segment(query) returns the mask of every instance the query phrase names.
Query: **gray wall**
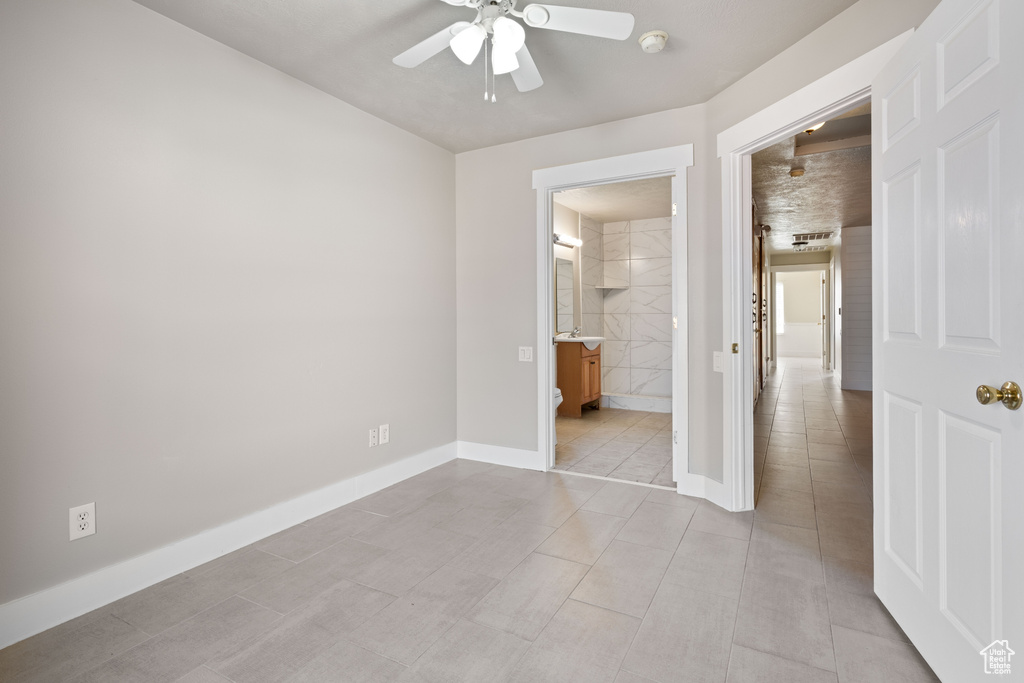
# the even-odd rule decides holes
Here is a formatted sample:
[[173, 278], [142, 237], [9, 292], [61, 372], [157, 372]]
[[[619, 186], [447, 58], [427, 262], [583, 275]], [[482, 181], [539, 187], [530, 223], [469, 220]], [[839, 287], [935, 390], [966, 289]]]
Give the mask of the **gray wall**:
[[[533, 170], [565, 164], [681, 144], [704, 138], [704, 105], [458, 154], [456, 158], [457, 208], [458, 384], [458, 427], [460, 440], [537, 451], [537, 365], [517, 362], [516, 346], [535, 346], [537, 337], [537, 255], [536, 196], [531, 186]], [[704, 222], [702, 208], [690, 212], [691, 230]], [[700, 178], [690, 188], [702, 191]]]
[[[0, 604], [455, 439], [455, 256], [453, 155], [126, 0], [4, 0], [0, 5], [0, 528]], [[73, 543], [68, 542], [68, 507], [96, 501], [98, 534]], [[391, 445], [367, 449], [367, 429], [385, 421], [391, 424]]]
[[845, 227], [842, 231], [841, 255], [842, 261], [842, 360], [841, 386], [845, 390], [872, 390], [872, 259], [871, 226]]
[[[920, 23], [938, 0], [862, 0], [757, 70], [744, 77], [705, 104], [458, 154], [457, 158], [458, 433], [461, 440], [537, 451], [537, 368], [517, 361], [516, 346], [535, 344], [537, 291], [535, 194], [531, 188], [531, 173], [537, 169], [693, 142], [696, 162], [688, 175], [688, 285], [691, 292], [689, 315], [689, 443], [691, 471], [720, 479], [723, 471], [722, 375], [712, 371], [712, 352], [724, 349], [722, 302], [721, 166], [717, 154], [717, 134]], [[502, 187], [502, 194], [491, 193], [492, 187]]]

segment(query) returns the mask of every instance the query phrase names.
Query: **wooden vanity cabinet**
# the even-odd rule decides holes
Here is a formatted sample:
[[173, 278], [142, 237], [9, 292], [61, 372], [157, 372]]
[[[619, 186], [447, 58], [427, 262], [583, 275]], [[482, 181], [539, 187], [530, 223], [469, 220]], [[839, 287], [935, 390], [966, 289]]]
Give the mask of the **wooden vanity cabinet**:
[[558, 416], [580, 417], [582, 413], [582, 405], [597, 402], [595, 407], [600, 408], [601, 388], [601, 345], [591, 351], [582, 342], [558, 342], [556, 355], [557, 363], [557, 386], [561, 391], [563, 400], [557, 411]]

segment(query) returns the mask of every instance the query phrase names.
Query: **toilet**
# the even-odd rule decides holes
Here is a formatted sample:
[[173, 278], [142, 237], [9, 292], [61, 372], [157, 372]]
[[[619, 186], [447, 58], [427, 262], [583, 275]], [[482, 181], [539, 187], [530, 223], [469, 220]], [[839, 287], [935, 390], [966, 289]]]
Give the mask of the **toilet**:
[[[562, 403], [563, 399], [561, 390], [557, 387], [555, 387], [554, 392], [554, 416], [557, 417], [557, 410], [558, 406]], [[557, 445], [557, 432], [556, 430], [555, 438], [555, 442]]]

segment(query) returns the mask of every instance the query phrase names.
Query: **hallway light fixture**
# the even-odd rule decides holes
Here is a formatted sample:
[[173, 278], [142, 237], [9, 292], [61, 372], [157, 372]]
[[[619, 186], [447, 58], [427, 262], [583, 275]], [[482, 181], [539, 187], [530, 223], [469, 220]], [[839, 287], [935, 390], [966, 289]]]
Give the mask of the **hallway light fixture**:
[[582, 245], [582, 240], [569, 236], [555, 233], [553, 236], [554, 243], [562, 246], [571, 247], [578, 247]]

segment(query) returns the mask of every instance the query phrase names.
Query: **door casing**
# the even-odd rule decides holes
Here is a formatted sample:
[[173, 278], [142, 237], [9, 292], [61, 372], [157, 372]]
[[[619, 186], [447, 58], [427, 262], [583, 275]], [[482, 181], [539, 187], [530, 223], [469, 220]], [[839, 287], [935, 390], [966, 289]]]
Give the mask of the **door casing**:
[[686, 170], [693, 165], [693, 144], [678, 146], [537, 170], [532, 175], [537, 198], [537, 327], [538, 445], [545, 472], [555, 465], [553, 403], [554, 372], [553, 355], [553, 263], [552, 234], [553, 216], [552, 201], [555, 193], [574, 188], [610, 184], [646, 178], [672, 176], [672, 200], [675, 210], [672, 218], [673, 310], [674, 327], [672, 357], [673, 468], [676, 483], [688, 470], [688, 378], [687, 307]]
[[[722, 165], [723, 284], [724, 310], [723, 333], [724, 355], [730, 360], [723, 365], [723, 487], [728, 493], [715, 502], [730, 511], [752, 510], [754, 506], [752, 364], [751, 357], [752, 331], [749, 322], [749, 294], [752, 286], [749, 265], [752, 259], [749, 236], [752, 226], [749, 208], [752, 194], [750, 165], [753, 153], [792, 136], [814, 124], [869, 101], [871, 81], [914, 32], [909, 30], [718, 135], [718, 153]], [[738, 344], [737, 351], [732, 351], [733, 344]]]

